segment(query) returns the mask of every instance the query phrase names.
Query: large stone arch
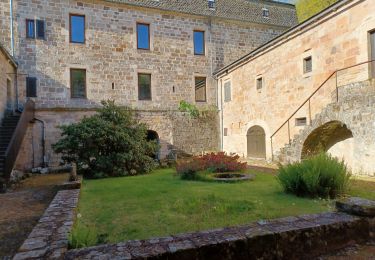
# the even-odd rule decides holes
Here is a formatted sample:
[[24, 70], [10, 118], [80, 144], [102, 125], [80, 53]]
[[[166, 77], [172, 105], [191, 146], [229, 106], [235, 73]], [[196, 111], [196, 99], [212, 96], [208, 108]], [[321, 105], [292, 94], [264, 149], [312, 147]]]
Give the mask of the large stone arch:
[[267, 123], [266, 122], [262, 120], [257, 119], [251, 121], [246, 124], [242, 133], [244, 137], [243, 147], [243, 151], [246, 151], [245, 154], [246, 155], [247, 155], [247, 137], [248, 133], [251, 128], [256, 126], [260, 127], [264, 130], [265, 138], [265, 152], [266, 156], [265, 156], [267, 160], [271, 160], [272, 159], [272, 155], [270, 141], [271, 132], [269, 127]]
[[301, 159], [305, 159], [320, 152], [331, 152], [335, 156], [351, 160], [353, 151], [353, 132], [348, 128], [346, 124], [338, 120], [333, 120], [320, 125], [313, 129], [303, 142], [301, 153]]

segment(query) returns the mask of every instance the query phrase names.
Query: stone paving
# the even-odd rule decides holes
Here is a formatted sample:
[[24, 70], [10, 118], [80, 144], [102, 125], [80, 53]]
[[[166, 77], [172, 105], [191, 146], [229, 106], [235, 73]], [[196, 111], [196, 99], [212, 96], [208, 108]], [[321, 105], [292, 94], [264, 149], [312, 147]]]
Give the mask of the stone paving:
[[61, 258], [68, 248], [68, 234], [73, 225], [74, 215], [74, 209], [77, 207], [80, 190], [76, 189], [74, 190], [67, 190], [59, 191], [39, 221], [23, 244], [19, 249], [19, 253], [14, 256], [13, 260], [38, 258], [39, 259], [57, 259]]

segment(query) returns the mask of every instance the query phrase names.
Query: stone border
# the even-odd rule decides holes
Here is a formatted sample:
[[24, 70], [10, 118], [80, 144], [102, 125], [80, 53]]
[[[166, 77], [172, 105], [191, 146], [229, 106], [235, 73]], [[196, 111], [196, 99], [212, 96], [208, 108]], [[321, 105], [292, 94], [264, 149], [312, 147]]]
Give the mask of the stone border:
[[81, 249], [71, 250], [66, 253], [65, 259], [169, 259], [224, 259], [300, 259], [304, 257], [311, 258], [333, 250], [341, 248], [349, 243], [362, 242], [374, 237], [375, 225], [374, 219], [357, 217], [338, 212], [290, 217], [269, 221], [261, 221], [244, 226], [233, 227], [214, 230], [139, 241], [130, 241], [116, 244], [104, 245]]
[[28, 237], [24, 242], [13, 259], [15, 260], [26, 259], [61, 259], [68, 248], [68, 235], [73, 225], [75, 210], [78, 204], [80, 189], [74, 189], [70, 190], [62, 190], [58, 192], [41, 218]]

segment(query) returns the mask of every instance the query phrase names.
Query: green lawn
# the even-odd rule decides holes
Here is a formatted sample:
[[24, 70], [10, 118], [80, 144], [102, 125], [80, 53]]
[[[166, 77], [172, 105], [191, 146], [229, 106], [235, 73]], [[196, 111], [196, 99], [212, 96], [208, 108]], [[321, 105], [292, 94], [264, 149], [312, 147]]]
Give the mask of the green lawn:
[[[115, 242], [133, 239], [144, 239], [157, 236], [163, 236], [191, 231], [196, 231], [248, 223], [257, 220], [328, 211], [333, 209], [331, 201], [300, 198], [283, 193], [274, 175], [262, 173], [257, 173], [254, 181], [231, 184], [211, 182], [184, 181], [175, 176], [172, 169], [165, 170], [158, 170], [149, 175], [84, 181], [79, 206], [80, 217], [77, 222], [73, 233], [78, 234], [77, 239], [83, 241], [86, 233], [101, 235], [106, 233], [107, 242]], [[375, 183], [355, 181], [352, 186], [350, 194], [375, 199]], [[85, 242], [86, 246], [98, 242], [93, 240], [89, 242]]]

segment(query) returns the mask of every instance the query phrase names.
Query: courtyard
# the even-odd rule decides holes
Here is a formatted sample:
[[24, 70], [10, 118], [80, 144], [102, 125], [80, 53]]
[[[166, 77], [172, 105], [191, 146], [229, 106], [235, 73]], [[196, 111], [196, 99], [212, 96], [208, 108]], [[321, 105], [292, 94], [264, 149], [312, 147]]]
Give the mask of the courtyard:
[[[174, 169], [159, 169], [147, 175], [97, 180], [84, 180], [77, 213], [78, 217], [70, 239], [74, 246], [90, 246], [100, 243], [111, 243], [130, 240], [166, 236], [189, 232], [213, 229], [246, 224], [255, 221], [264, 221], [277, 218], [330, 211], [334, 211], [334, 201], [329, 200], [302, 198], [284, 193], [276, 178], [276, 173], [260, 169], [248, 170], [257, 176], [253, 181], [236, 183], [223, 183], [180, 180]], [[375, 181], [353, 180], [348, 195], [371, 199], [375, 199]]]

